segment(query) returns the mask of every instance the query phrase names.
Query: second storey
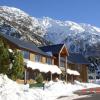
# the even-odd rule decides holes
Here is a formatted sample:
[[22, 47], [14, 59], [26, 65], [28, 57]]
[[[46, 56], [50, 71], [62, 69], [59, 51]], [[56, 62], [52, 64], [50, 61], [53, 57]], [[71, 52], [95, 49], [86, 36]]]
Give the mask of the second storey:
[[54, 57], [53, 56], [49, 54], [44, 52], [41, 50], [35, 45], [34, 44], [34, 43], [26, 41], [20, 40], [11, 36], [5, 35], [6, 34], [1, 34], [2, 39], [6, 41], [9, 46], [9, 49], [14, 50], [16, 50], [22, 53], [25, 60], [26, 59], [27, 59], [34, 62], [39, 62], [53, 65], [54, 63]]

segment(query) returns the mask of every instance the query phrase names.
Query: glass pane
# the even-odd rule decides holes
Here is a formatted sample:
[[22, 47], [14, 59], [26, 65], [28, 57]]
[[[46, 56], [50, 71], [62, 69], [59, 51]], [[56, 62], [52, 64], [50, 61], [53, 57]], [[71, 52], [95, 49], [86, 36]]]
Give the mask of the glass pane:
[[41, 62], [41, 56], [39, 55], [35, 55], [35, 61], [37, 62]]
[[64, 62], [60, 62], [60, 67], [64, 67], [65, 65], [65, 63]]
[[29, 54], [31, 54], [27, 51], [22, 51], [23, 55], [24, 58], [29, 59]]
[[48, 64], [52, 64], [52, 59], [51, 58], [47, 58], [47, 62]]

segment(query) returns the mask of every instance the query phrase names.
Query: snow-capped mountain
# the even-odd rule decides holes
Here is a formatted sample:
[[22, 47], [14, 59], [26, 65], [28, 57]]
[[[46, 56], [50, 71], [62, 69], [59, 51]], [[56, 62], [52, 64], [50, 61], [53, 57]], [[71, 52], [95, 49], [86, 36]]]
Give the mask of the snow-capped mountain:
[[71, 21], [67, 21], [55, 20], [51, 18], [47, 17], [39, 18], [32, 17], [27, 14], [19, 9], [11, 7], [3, 6], [1, 6], [0, 9], [0, 31], [9, 35], [20, 37], [21, 39], [25, 39], [33, 41], [35, 44], [40, 45], [47, 45], [51, 43], [46, 40], [50, 41], [55, 44], [61, 43], [65, 43], [70, 51], [75, 52], [81, 52], [87, 55], [91, 55], [91, 53], [92, 51], [92, 54], [96, 54], [96, 55], [100, 54], [100, 28], [98, 28], [89, 24], [80, 23], [76, 23]]
[[85, 53], [88, 52], [89, 54], [90, 50], [93, 51], [95, 50], [93, 49], [97, 50], [99, 49], [100, 51], [100, 28], [98, 28], [89, 24], [80, 23], [76, 23], [71, 21], [64, 21], [56, 20], [46, 17], [42, 18], [44, 19], [39, 19], [39, 21], [42, 26], [46, 31], [46, 34], [43, 34], [43, 35], [45, 38], [46, 39], [53, 42], [54, 43], [66, 43], [67, 46], [71, 51], [76, 52], [81, 52]]
[[16, 36], [22, 39], [29, 40], [33, 41], [36, 45], [46, 45], [50, 43], [43, 38], [38, 35], [41, 35], [43, 33], [45, 33], [45, 31], [41, 26], [38, 21], [39, 20], [33, 17], [31, 17], [23, 11], [22, 11], [19, 9], [13, 7], [1, 6], [0, 9], [0, 32], [4, 33], [9, 35]]

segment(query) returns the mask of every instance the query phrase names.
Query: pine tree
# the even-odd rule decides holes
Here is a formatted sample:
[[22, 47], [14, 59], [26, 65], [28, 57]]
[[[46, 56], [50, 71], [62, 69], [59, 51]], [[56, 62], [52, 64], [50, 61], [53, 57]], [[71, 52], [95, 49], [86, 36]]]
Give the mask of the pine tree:
[[[24, 64], [23, 60], [23, 56], [20, 51], [19, 53], [17, 50], [13, 51], [13, 53], [10, 53], [9, 51], [9, 47], [6, 41], [6, 40], [3, 39], [1, 35], [0, 37], [0, 73], [5, 74], [7, 74], [9, 78], [13, 78], [11, 79], [16, 80], [18, 78], [22, 78], [23, 76], [24, 71], [24, 67], [23, 63]], [[10, 64], [12, 63], [12, 68], [10, 68]]]
[[8, 46], [5, 40], [4, 41], [0, 35], [0, 73], [7, 74], [7, 73], [9, 69], [9, 62], [10, 64], [9, 55]]
[[15, 80], [18, 78], [22, 78], [23, 76], [24, 71], [23, 58], [23, 54], [22, 56], [21, 52], [17, 51], [14, 51], [14, 55], [13, 58], [14, 56], [13, 60], [12, 65], [13, 63], [11, 71], [11, 77], [14, 81]]

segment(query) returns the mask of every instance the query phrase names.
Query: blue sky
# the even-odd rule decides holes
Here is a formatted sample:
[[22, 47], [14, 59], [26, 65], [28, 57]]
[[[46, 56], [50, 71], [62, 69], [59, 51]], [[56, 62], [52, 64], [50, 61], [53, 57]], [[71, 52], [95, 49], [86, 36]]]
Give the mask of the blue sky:
[[99, 28], [100, 26], [100, 0], [0, 0], [0, 5], [3, 6], [9, 6], [16, 7], [23, 10], [29, 14], [30, 15], [35, 17], [42, 18], [43, 16], [47, 16], [55, 19], [62, 20], [67, 20], [74, 21], [80, 23], [87, 23], [98, 26]]

